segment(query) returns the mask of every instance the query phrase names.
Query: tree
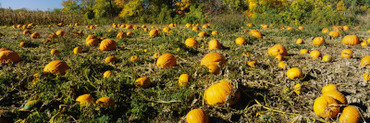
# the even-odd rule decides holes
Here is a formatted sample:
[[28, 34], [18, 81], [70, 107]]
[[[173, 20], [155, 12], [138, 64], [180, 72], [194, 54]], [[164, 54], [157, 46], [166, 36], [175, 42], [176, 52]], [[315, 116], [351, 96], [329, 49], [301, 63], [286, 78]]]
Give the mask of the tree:
[[119, 17], [124, 18], [132, 16], [137, 14], [143, 11], [143, 0], [114, 0], [115, 4], [120, 8], [122, 8], [122, 10], [119, 15]]
[[63, 10], [62, 8], [62, 10], [66, 12], [75, 11], [76, 11], [80, 10], [80, 6], [76, 3], [79, 1], [75, 0], [65, 0], [67, 1], [62, 1]]

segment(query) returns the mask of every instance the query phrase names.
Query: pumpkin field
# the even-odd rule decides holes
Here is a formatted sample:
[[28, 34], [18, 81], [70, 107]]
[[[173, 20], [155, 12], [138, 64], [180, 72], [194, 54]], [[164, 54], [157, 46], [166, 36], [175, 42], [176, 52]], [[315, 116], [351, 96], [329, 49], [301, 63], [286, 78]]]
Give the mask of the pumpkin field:
[[366, 0], [216, 0], [212, 1], [196, 0], [61, 0], [63, 8], [45, 11], [37, 10], [2, 8], [0, 2], [0, 123], [91, 122], [112, 122], [199, 123], [257, 123], [294, 122], [351, 123], [370, 122], [370, 14], [370, 3]]

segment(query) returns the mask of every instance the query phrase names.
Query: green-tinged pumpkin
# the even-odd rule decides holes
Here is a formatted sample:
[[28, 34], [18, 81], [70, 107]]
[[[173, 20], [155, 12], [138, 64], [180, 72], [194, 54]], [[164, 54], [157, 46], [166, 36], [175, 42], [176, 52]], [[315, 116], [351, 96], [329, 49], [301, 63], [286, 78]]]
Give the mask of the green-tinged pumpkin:
[[23, 109], [28, 110], [32, 110], [30, 109], [36, 108], [42, 105], [42, 102], [38, 100], [32, 100], [28, 101], [24, 106]]

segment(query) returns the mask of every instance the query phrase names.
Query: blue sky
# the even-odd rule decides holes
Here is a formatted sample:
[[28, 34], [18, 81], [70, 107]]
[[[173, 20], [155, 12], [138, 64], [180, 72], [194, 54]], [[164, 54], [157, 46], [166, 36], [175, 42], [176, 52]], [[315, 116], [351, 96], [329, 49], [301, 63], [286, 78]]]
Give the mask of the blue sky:
[[18, 9], [25, 8], [31, 10], [41, 10], [45, 11], [48, 10], [49, 7], [51, 11], [52, 10], [55, 8], [63, 8], [63, 6], [61, 4], [63, 0], [0, 0], [0, 7], [3, 8], [7, 8], [11, 7], [13, 9]]

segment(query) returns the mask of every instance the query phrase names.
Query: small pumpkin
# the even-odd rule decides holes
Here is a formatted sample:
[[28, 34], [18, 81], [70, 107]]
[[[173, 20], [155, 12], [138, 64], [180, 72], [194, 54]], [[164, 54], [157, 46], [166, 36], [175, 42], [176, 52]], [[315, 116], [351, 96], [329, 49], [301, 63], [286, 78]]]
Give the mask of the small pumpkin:
[[109, 78], [112, 74], [112, 73], [109, 69], [107, 72], [106, 70], [103, 74], [104, 79], [105, 78]]
[[324, 96], [324, 95], [315, 99], [313, 107], [313, 109], [316, 115], [318, 115], [323, 118], [333, 118], [339, 113], [340, 109], [340, 107], [336, 106], [328, 106], [331, 105], [335, 105], [339, 103], [333, 98], [329, 96]]
[[343, 30], [346, 31], [347, 31], [351, 28], [348, 26], [343, 26]]
[[74, 55], [75, 54], [82, 53], [82, 49], [79, 47], [75, 47], [73, 50]]
[[187, 115], [186, 114], [186, 119], [187, 123], [208, 123], [209, 121], [208, 117], [204, 112], [202, 109], [194, 109], [190, 111], [189, 111]]
[[324, 33], [328, 33], [329, 31], [329, 29], [327, 28], [323, 28], [321, 32]]
[[212, 31], [212, 33], [210, 34], [214, 35], [218, 35], [219, 32], [217, 31]]
[[276, 45], [275, 45], [272, 47], [268, 49], [268, 54], [271, 56], [275, 56], [279, 55], [286, 56], [287, 55], [287, 51], [283, 45], [279, 44], [278, 44]]
[[138, 78], [135, 82], [135, 86], [137, 87], [141, 87], [145, 88], [150, 86], [151, 82], [149, 78], [147, 77], [140, 77], [142, 78]]
[[169, 27], [165, 27], [164, 29], [163, 27], [163, 32], [167, 33], [170, 32], [171, 29]]
[[365, 56], [365, 57], [361, 59], [360, 66], [363, 67], [370, 67], [370, 56]]
[[132, 29], [134, 27], [131, 25], [126, 25], [126, 27], [124, 28], [128, 29]]
[[339, 37], [340, 35], [341, 34], [337, 31], [330, 31], [328, 35], [331, 37]]
[[94, 98], [89, 94], [85, 94], [78, 96], [76, 99], [77, 103], [78, 101], [80, 105], [83, 106], [91, 106], [89, 105], [94, 104]]
[[153, 54], [154, 59], [155, 58], [159, 58], [161, 54], [158, 52], [157, 52]]
[[274, 58], [278, 61], [282, 61], [283, 60], [283, 56], [282, 55], [278, 55]]
[[31, 34], [31, 31], [27, 30], [24, 30], [23, 33], [25, 35]]
[[55, 39], [59, 37], [55, 34], [53, 33], [48, 36], [52, 39]]
[[134, 62], [138, 60], [138, 56], [136, 55], [134, 55], [130, 57], [130, 61]]
[[296, 40], [296, 44], [302, 44], [303, 42], [304, 41], [300, 38]]
[[0, 51], [0, 63], [16, 63], [20, 61], [21, 59], [17, 53], [11, 50], [3, 50], [5, 51]]
[[28, 110], [30, 110], [34, 108], [38, 107], [42, 105], [42, 102], [38, 100], [32, 100], [28, 101], [24, 106], [23, 109]]
[[343, 110], [341, 116], [339, 118], [340, 123], [359, 123], [361, 119], [361, 115], [357, 107], [353, 106], [346, 106]]
[[210, 50], [215, 49], [221, 49], [221, 45], [217, 39], [212, 39], [208, 42], [208, 46]]
[[225, 79], [218, 82], [207, 88], [204, 92], [204, 98], [207, 104], [213, 106], [217, 104], [225, 104], [227, 100], [229, 104], [233, 104], [236, 103], [237, 100], [240, 95], [238, 94], [237, 93], [236, 97], [234, 101], [233, 98], [229, 98], [231, 97], [233, 92], [235, 91], [229, 80], [225, 80]]
[[208, 72], [212, 73], [213, 74], [219, 74], [221, 70], [219, 66], [216, 64], [206, 64], [208, 65], [204, 65], [208, 68]]
[[99, 98], [96, 102], [97, 106], [98, 104], [99, 106], [104, 108], [105, 107], [111, 107], [115, 105], [115, 102], [112, 98], [108, 97], [101, 97], [103, 98]]
[[28, 43], [24, 41], [20, 42], [19, 46], [22, 47], [27, 47], [28, 45]]
[[313, 39], [313, 45], [319, 46], [323, 44], [325, 41], [326, 40], [322, 37], [317, 37]]
[[158, 36], [158, 30], [151, 30], [149, 33], [149, 35], [150, 37], [154, 37]]
[[253, 37], [260, 38], [261, 38], [262, 40], [263, 36], [258, 30], [251, 30], [247, 33]]
[[209, 64], [217, 64], [222, 66], [226, 61], [226, 60], [223, 55], [213, 52], [211, 53], [209, 53], [202, 58], [201, 61], [201, 65], [203, 65], [207, 66]]
[[65, 35], [65, 31], [61, 30], [58, 30], [56, 33], [56, 35], [60, 36], [64, 36]]
[[240, 45], [244, 45], [246, 41], [244, 38], [240, 37], [238, 37], [235, 41], [236, 44]]
[[119, 32], [116, 37], [121, 39], [126, 37], [126, 33], [124, 32]]
[[181, 74], [179, 78], [178, 83], [180, 87], [182, 86], [186, 86], [188, 83], [190, 79], [189, 75], [187, 74]]
[[256, 67], [257, 61], [247, 61], [248, 66], [252, 68]]
[[51, 51], [51, 55], [55, 55], [60, 53], [60, 51], [56, 49], [52, 49]]
[[324, 55], [322, 59], [322, 61], [327, 62], [328, 62], [332, 61], [332, 57], [329, 55]]
[[335, 99], [338, 103], [343, 104], [347, 104], [347, 100], [345, 96], [341, 93], [339, 91], [333, 90], [332, 91], [328, 91], [324, 93], [323, 92], [323, 96], [329, 96]]
[[108, 63], [113, 63], [117, 61], [117, 58], [114, 56], [109, 56], [105, 58], [105, 62]]
[[37, 32], [35, 32], [31, 34], [31, 38], [35, 38], [33, 39], [38, 38], [40, 37], [40, 34]]
[[370, 82], [370, 73], [368, 72], [367, 72], [363, 74], [363, 78], [366, 82]]
[[353, 51], [349, 49], [346, 49], [342, 50], [341, 54], [342, 58], [352, 58], [353, 56]]
[[292, 27], [288, 27], [287, 26], [286, 30], [290, 31], [294, 29]]
[[278, 67], [282, 69], [286, 69], [287, 67], [287, 63], [286, 65], [285, 61], [281, 61], [280, 63], [279, 61]]
[[194, 47], [198, 45], [198, 42], [193, 38], [189, 38], [185, 40], [185, 45], [188, 47]]
[[67, 64], [66, 62], [59, 60], [55, 60], [47, 64], [44, 68], [44, 72], [48, 72], [54, 74], [59, 74], [64, 75], [70, 68]]
[[204, 29], [210, 28], [209, 27], [209, 25], [207, 24], [205, 24], [201, 27]]
[[305, 28], [303, 26], [299, 26], [298, 28], [299, 30], [303, 30]]
[[300, 54], [307, 54], [309, 52], [308, 49], [301, 49], [300, 52]]
[[314, 50], [310, 52], [310, 56], [312, 59], [316, 59], [320, 57], [321, 55], [321, 53], [319, 51], [315, 50]]
[[200, 29], [198, 28], [200, 27], [196, 26], [192, 28], [192, 31], [198, 31]]
[[302, 71], [298, 68], [292, 68], [288, 70], [287, 73], [287, 77], [291, 79], [298, 79], [303, 77], [303, 75]]
[[176, 59], [173, 55], [169, 53], [166, 53], [162, 55], [157, 59], [157, 64], [156, 62], [157, 67], [162, 68], [168, 68], [173, 66], [176, 65]]
[[252, 23], [248, 23], [247, 25], [248, 27], [252, 27], [254, 25]]
[[358, 37], [356, 36], [358, 35], [347, 35], [342, 39], [342, 43], [346, 45], [356, 45], [360, 44], [360, 41]]
[[189, 23], [188, 22], [185, 26], [186, 28], [190, 28], [192, 25]]
[[359, 44], [363, 47], [367, 47], [368, 45], [368, 44], [365, 40], [363, 41]]
[[146, 28], [147, 26], [146, 25], [142, 25], [141, 28]]
[[100, 48], [101, 51], [106, 51], [115, 50], [116, 48], [116, 42], [114, 40], [110, 39], [104, 39], [100, 44], [99, 48]]
[[207, 33], [203, 31], [202, 31], [198, 33], [198, 36], [201, 37], [207, 37]]
[[337, 86], [333, 84], [329, 84], [325, 86], [322, 88], [322, 94], [323, 94], [330, 91], [338, 91]]

